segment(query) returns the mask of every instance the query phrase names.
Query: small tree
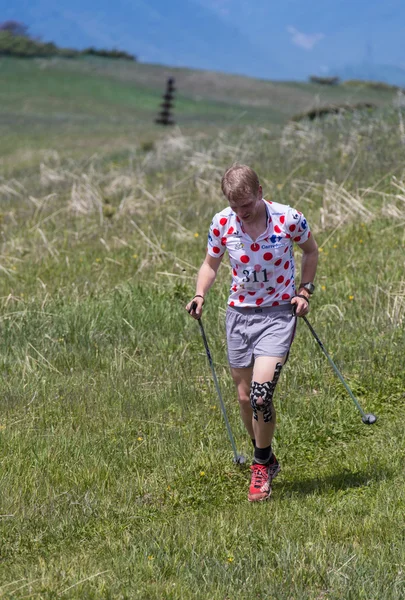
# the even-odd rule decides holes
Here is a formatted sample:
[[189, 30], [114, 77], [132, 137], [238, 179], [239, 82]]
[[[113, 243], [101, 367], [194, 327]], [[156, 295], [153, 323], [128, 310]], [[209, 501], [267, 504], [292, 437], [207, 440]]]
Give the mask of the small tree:
[[8, 31], [11, 35], [16, 36], [25, 37], [29, 37], [28, 30], [28, 26], [20, 22], [12, 20], [8, 20], [0, 23], [0, 31]]
[[163, 101], [160, 105], [162, 109], [158, 117], [155, 121], [157, 124], [168, 125], [174, 125], [175, 123], [172, 117], [171, 110], [173, 107], [173, 103], [174, 93], [176, 88], [174, 87], [175, 79], [171, 76], [167, 81], [166, 93], [163, 96]]

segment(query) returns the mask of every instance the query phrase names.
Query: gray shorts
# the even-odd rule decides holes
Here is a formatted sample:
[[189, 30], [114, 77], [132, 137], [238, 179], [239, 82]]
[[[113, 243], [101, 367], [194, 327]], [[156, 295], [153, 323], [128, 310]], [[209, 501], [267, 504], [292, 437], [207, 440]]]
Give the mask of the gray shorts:
[[242, 308], [228, 307], [226, 315], [226, 329], [228, 353], [228, 360], [231, 367], [236, 368], [242, 368], [251, 367], [257, 357], [262, 356], [283, 357], [288, 355], [296, 331], [296, 318], [292, 312], [293, 308], [291, 304], [279, 305], [281, 306], [262, 308]]

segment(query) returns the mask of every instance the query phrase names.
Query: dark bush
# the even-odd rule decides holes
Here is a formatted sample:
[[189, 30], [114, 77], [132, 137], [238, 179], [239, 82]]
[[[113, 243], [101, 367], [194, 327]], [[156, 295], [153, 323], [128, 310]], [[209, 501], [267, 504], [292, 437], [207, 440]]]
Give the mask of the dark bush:
[[53, 56], [57, 50], [56, 46], [51, 43], [43, 43], [32, 39], [28, 37], [15, 35], [6, 30], [0, 31], [0, 55], [24, 57]]
[[122, 59], [135, 61], [136, 57], [126, 52], [115, 49], [110, 50], [90, 48], [82, 51], [66, 48], [59, 48], [52, 42], [43, 42], [31, 38], [26, 35], [17, 35], [5, 27], [6, 23], [0, 31], [0, 56], [12, 56], [30, 58], [44, 57], [45, 58], [58, 56], [68, 58], [74, 58], [83, 55], [83, 56], [90, 55], [118, 59]]
[[113, 49], [109, 50], [105, 49], [97, 49], [93, 47], [88, 48], [81, 51], [81, 55], [90, 55], [118, 59], [123, 59], [127, 60], [136, 61], [136, 57], [133, 55], [121, 50]]
[[375, 109], [377, 106], [369, 102], [361, 102], [353, 104], [329, 105], [321, 107], [317, 107], [304, 112], [294, 116], [291, 120], [294, 121], [300, 121], [306, 119], [313, 120], [330, 114], [334, 114], [346, 112], [353, 112], [359, 110], [371, 109]]
[[325, 85], [337, 85], [341, 82], [340, 81], [338, 77], [326, 77], [310, 76], [310, 82], [313, 83]]

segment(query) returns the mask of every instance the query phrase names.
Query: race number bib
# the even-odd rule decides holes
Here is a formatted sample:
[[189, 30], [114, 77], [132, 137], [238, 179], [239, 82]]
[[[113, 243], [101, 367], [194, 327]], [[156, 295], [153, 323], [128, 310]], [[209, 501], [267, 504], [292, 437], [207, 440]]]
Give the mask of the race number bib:
[[241, 275], [240, 286], [244, 289], [248, 291], [266, 290], [270, 291], [276, 287], [276, 280], [274, 271], [271, 267], [265, 268], [256, 267], [252, 270], [248, 269], [242, 270], [243, 278]]

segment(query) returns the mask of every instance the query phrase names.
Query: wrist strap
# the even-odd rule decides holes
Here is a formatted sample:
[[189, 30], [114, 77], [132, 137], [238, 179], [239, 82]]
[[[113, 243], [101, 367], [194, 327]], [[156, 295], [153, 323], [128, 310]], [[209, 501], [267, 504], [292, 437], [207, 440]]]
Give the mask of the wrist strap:
[[309, 303], [309, 297], [308, 299], [305, 295], [301, 294], [296, 294], [295, 297], [299, 297], [302, 298], [307, 301], [308, 305]]
[[199, 296], [198, 294], [194, 296], [193, 299], [197, 297], [199, 297], [203, 299], [203, 305], [205, 302], [204, 296], [200, 295]]

